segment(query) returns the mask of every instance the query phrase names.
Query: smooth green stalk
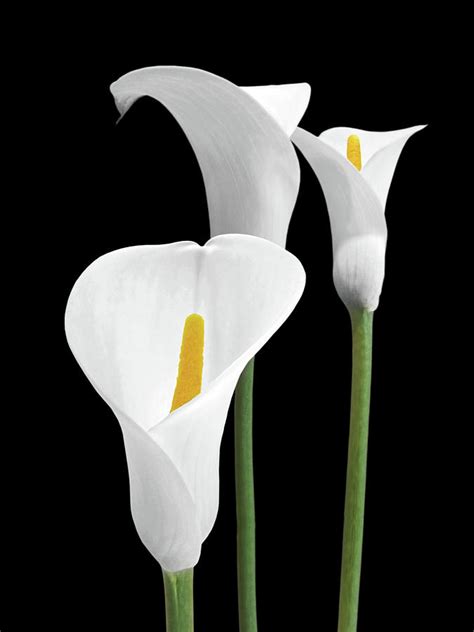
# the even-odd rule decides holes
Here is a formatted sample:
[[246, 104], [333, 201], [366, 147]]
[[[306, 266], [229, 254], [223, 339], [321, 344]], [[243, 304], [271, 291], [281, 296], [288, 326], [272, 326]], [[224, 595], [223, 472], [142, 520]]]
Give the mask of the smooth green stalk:
[[372, 349], [372, 330], [373, 314], [363, 310], [351, 312], [353, 346], [352, 363], [352, 386], [350, 424], [346, 485], [341, 575], [339, 609], [338, 632], [357, 632], [357, 623], [362, 553], [367, 462], [368, 430], [370, 403]]
[[170, 572], [163, 569], [165, 596], [166, 618], [166, 628], [167, 632], [193, 632], [194, 628], [193, 605], [193, 569], [187, 569], [182, 571]]
[[237, 552], [238, 586], [239, 620], [240, 632], [257, 632], [256, 582], [255, 533], [255, 509], [254, 496], [252, 419], [254, 360], [252, 359], [241, 374], [235, 393], [235, 467], [237, 518]]

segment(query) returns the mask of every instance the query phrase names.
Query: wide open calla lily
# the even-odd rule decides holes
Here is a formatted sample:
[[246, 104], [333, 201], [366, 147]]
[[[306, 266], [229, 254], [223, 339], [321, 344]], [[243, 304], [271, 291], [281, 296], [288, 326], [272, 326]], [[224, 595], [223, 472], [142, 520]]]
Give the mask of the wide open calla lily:
[[303, 115], [309, 101], [310, 87], [305, 83], [284, 85], [241, 88], [222, 78], [199, 69], [170, 66], [159, 66], [136, 70], [123, 76], [111, 85], [111, 90], [122, 117], [138, 98], [145, 96], [153, 97], [165, 106], [181, 126], [194, 150], [202, 172], [208, 201], [211, 236], [229, 233], [244, 233], [266, 238], [284, 247], [291, 216], [299, 189], [300, 171], [297, 156], [289, 139]]
[[[220, 442], [230, 401], [238, 378], [247, 363], [285, 320], [294, 308], [303, 291], [305, 276], [302, 266], [294, 256], [269, 241], [245, 235], [223, 235], [212, 239], [203, 247], [191, 242], [125, 248], [104, 255], [91, 264], [79, 278], [70, 295], [66, 312], [66, 333], [71, 350], [92, 384], [116, 414], [123, 432], [130, 477], [132, 513], [137, 530], [144, 544], [166, 570], [175, 571], [193, 567], [199, 560], [201, 545], [214, 524], [218, 507], [219, 478], [218, 474]], [[201, 393], [170, 414], [176, 380], [183, 325], [189, 314], [199, 314], [204, 320], [204, 364]]]
[[[425, 126], [417, 126], [406, 129], [386, 132], [372, 132], [346, 127], [328, 129], [318, 137], [300, 128], [294, 132], [292, 139], [313, 168], [321, 184], [327, 203], [332, 233], [334, 262], [333, 267], [334, 282], [339, 295], [348, 308], [374, 311], [378, 304], [384, 276], [387, 229], [385, 218], [385, 205], [390, 185], [399, 156], [407, 140]], [[348, 158], [348, 141], [350, 151], [358, 152], [359, 169]]]

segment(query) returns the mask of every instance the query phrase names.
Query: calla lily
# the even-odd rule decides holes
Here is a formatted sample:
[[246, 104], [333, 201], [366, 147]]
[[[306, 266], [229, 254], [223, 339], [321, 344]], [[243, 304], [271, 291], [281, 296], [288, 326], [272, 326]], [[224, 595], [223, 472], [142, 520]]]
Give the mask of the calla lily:
[[373, 312], [377, 307], [383, 283], [387, 232], [385, 217], [385, 204], [396, 164], [406, 141], [424, 126], [418, 126], [407, 129], [380, 133], [348, 128], [335, 128], [323, 132], [319, 138], [301, 129], [295, 131], [293, 139], [318, 176], [327, 202], [333, 242], [333, 273], [336, 290], [350, 312], [352, 331], [352, 380], [350, 426], [348, 446], [338, 625], [338, 632], [356, 632], [357, 626], [363, 540], [372, 362], [372, 338]]
[[277, 86], [263, 86], [241, 88], [222, 78], [202, 70], [192, 68], [160, 66], [140, 69], [124, 75], [111, 85], [111, 90], [122, 117], [138, 98], [145, 96], [153, 97], [165, 106], [180, 124], [196, 154], [203, 175], [209, 210], [211, 236], [229, 233], [244, 233], [266, 238], [284, 247], [291, 216], [298, 192], [300, 175], [298, 159], [289, 138], [298, 124], [308, 104], [310, 93], [310, 86], [306, 83]]
[[[349, 309], [362, 309], [373, 312], [377, 307], [382, 287], [384, 275], [387, 228], [385, 218], [385, 205], [390, 185], [399, 156], [407, 140], [425, 126], [417, 126], [388, 132], [371, 132], [345, 127], [328, 129], [318, 137], [298, 127], [291, 138], [313, 168], [321, 184], [328, 207], [333, 243], [333, 273], [335, 286], [340, 297]], [[347, 158], [349, 139], [349, 152], [353, 151], [359, 156], [351, 161]], [[354, 167], [354, 160], [361, 163]], [[356, 145], [351, 148], [351, 141]]]
[[[114, 411], [122, 428], [130, 477], [132, 515], [141, 540], [165, 570], [174, 572], [193, 567], [199, 559], [201, 546], [214, 524], [218, 507], [219, 477], [219, 448], [229, 404], [238, 378], [247, 363], [287, 318], [300, 298], [305, 282], [304, 270], [298, 260], [284, 249], [266, 240], [244, 235], [220, 235], [202, 247], [190, 241], [166, 245], [129, 247], [106, 254], [92, 263], [77, 280], [68, 300], [65, 322], [68, 343], [79, 364], [97, 391]], [[200, 314], [205, 324], [201, 393], [171, 412], [184, 321], [189, 314]]]

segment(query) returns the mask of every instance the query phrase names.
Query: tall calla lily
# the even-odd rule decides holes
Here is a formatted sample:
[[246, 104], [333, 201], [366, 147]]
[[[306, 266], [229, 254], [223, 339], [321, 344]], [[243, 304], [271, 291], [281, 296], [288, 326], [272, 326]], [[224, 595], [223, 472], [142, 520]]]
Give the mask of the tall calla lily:
[[[212, 239], [203, 247], [191, 242], [125, 248], [104, 255], [91, 264], [78, 279], [68, 299], [65, 324], [68, 343], [79, 364], [95, 388], [116, 414], [123, 432], [130, 479], [132, 515], [138, 532], [144, 544], [166, 571], [178, 571], [193, 567], [199, 560], [201, 545], [214, 524], [218, 507], [218, 478], [219, 447], [229, 404], [239, 375], [247, 363], [285, 320], [294, 308], [303, 291], [305, 276], [300, 262], [285, 250], [266, 240], [242, 235], [224, 235]], [[183, 325], [189, 314], [199, 314], [204, 324], [202, 387], [198, 387], [196, 396], [172, 412]]]
[[[331, 226], [333, 245], [333, 272], [335, 285], [340, 297], [349, 309], [363, 309], [374, 311], [378, 304], [384, 277], [387, 228], [384, 214], [386, 201], [390, 185], [399, 156], [407, 140], [425, 126], [417, 126], [388, 132], [372, 132], [346, 127], [333, 128], [325, 131], [318, 137], [300, 128], [294, 132], [292, 139], [313, 168], [321, 184], [326, 199]], [[349, 160], [352, 151], [353, 161]]]
[[[300, 171], [296, 153], [289, 139], [304, 113], [309, 102], [310, 88], [306, 83], [273, 86], [239, 87], [216, 75], [194, 68], [160, 66], [133, 71], [123, 76], [111, 85], [111, 91], [122, 116], [139, 97], [149, 96], [158, 100], [167, 108], [181, 126], [193, 148], [201, 168], [207, 196], [211, 236], [229, 233], [242, 233], [262, 237], [284, 246], [299, 187]], [[255, 559], [255, 532], [252, 459], [252, 406], [253, 360], [251, 360], [239, 380], [235, 401], [236, 484], [238, 536], [237, 540], [240, 632], [253, 632], [256, 628]]]
[[351, 411], [347, 468], [339, 607], [338, 632], [356, 632], [357, 624], [362, 552], [368, 439], [368, 427], [370, 406], [373, 312], [377, 307], [384, 277], [387, 230], [384, 213], [387, 195], [397, 161], [408, 138], [424, 126], [418, 126], [407, 129], [380, 133], [343, 127], [326, 130], [319, 138], [301, 129], [295, 131], [293, 139], [313, 168], [322, 186], [328, 207], [333, 243], [333, 273], [336, 290], [350, 312], [353, 346]]
[[298, 192], [300, 173], [298, 159], [289, 138], [298, 124], [308, 104], [310, 89], [308, 83], [241, 88], [216, 75], [195, 68], [158, 66], [136, 70], [123, 76], [111, 85], [111, 90], [122, 117], [138, 98], [148, 96], [155, 98], [167, 108], [183, 129], [195, 153], [202, 171], [208, 202], [211, 236], [228, 233], [244, 233], [266, 238], [284, 247], [291, 216]]

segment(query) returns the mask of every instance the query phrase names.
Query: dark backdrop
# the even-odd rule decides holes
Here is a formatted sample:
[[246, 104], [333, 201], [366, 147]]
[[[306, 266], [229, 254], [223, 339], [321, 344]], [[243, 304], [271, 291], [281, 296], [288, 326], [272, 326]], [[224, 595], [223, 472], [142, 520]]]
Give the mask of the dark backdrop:
[[[130, 513], [127, 469], [119, 424], [82, 374], [68, 348], [63, 333], [63, 312], [71, 286], [85, 267], [102, 253], [128, 245], [194, 240], [202, 244], [209, 236], [205, 191], [196, 159], [182, 132], [168, 112], [156, 102], [144, 97], [116, 127], [117, 112], [107, 86], [125, 72], [145, 65], [174, 64], [203, 68], [241, 85], [309, 81], [313, 97], [301, 125], [314, 133], [339, 124], [381, 131], [426, 123], [430, 126], [407, 142], [397, 168], [386, 208], [389, 233], [385, 284], [374, 327], [374, 370], [359, 630], [470, 630], [467, 573], [469, 567], [468, 520], [468, 416], [460, 404], [464, 371], [454, 354], [464, 355], [463, 292], [458, 273], [467, 258], [461, 244], [459, 212], [450, 193], [450, 141], [444, 119], [453, 72], [442, 63], [436, 39], [419, 41], [421, 22], [390, 36], [379, 29], [368, 43], [351, 44], [351, 29], [335, 33], [331, 46], [292, 31], [292, 40], [277, 35], [264, 41], [256, 29], [231, 35], [185, 35], [161, 23], [155, 38], [83, 30], [70, 37], [66, 29], [50, 48], [43, 66], [37, 65], [25, 123], [30, 133], [19, 154], [32, 173], [18, 185], [9, 219], [22, 244], [6, 273], [7, 313], [6, 346], [13, 351], [8, 373], [13, 377], [5, 397], [15, 412], [6, 416], [6, 470], [4, 478], [4, 601], [1, 630], [165, 630], [161, 570], [136, 535]], [[336, 630], [350, 390], [350, 322], [333, 286], [330, 230], [323, 195], [314, 174], [302, 158], [301, 190], [290, 227], [287, 248], [301, 259], [308, 276], [305, 294], [292, 315], [256, 359], [255, 430], [259, 618], [261, 630]], [[231, 409], [222, 444], [220, 512], [195, 573], [196, 630], [237, 630], [232, 414]]]

